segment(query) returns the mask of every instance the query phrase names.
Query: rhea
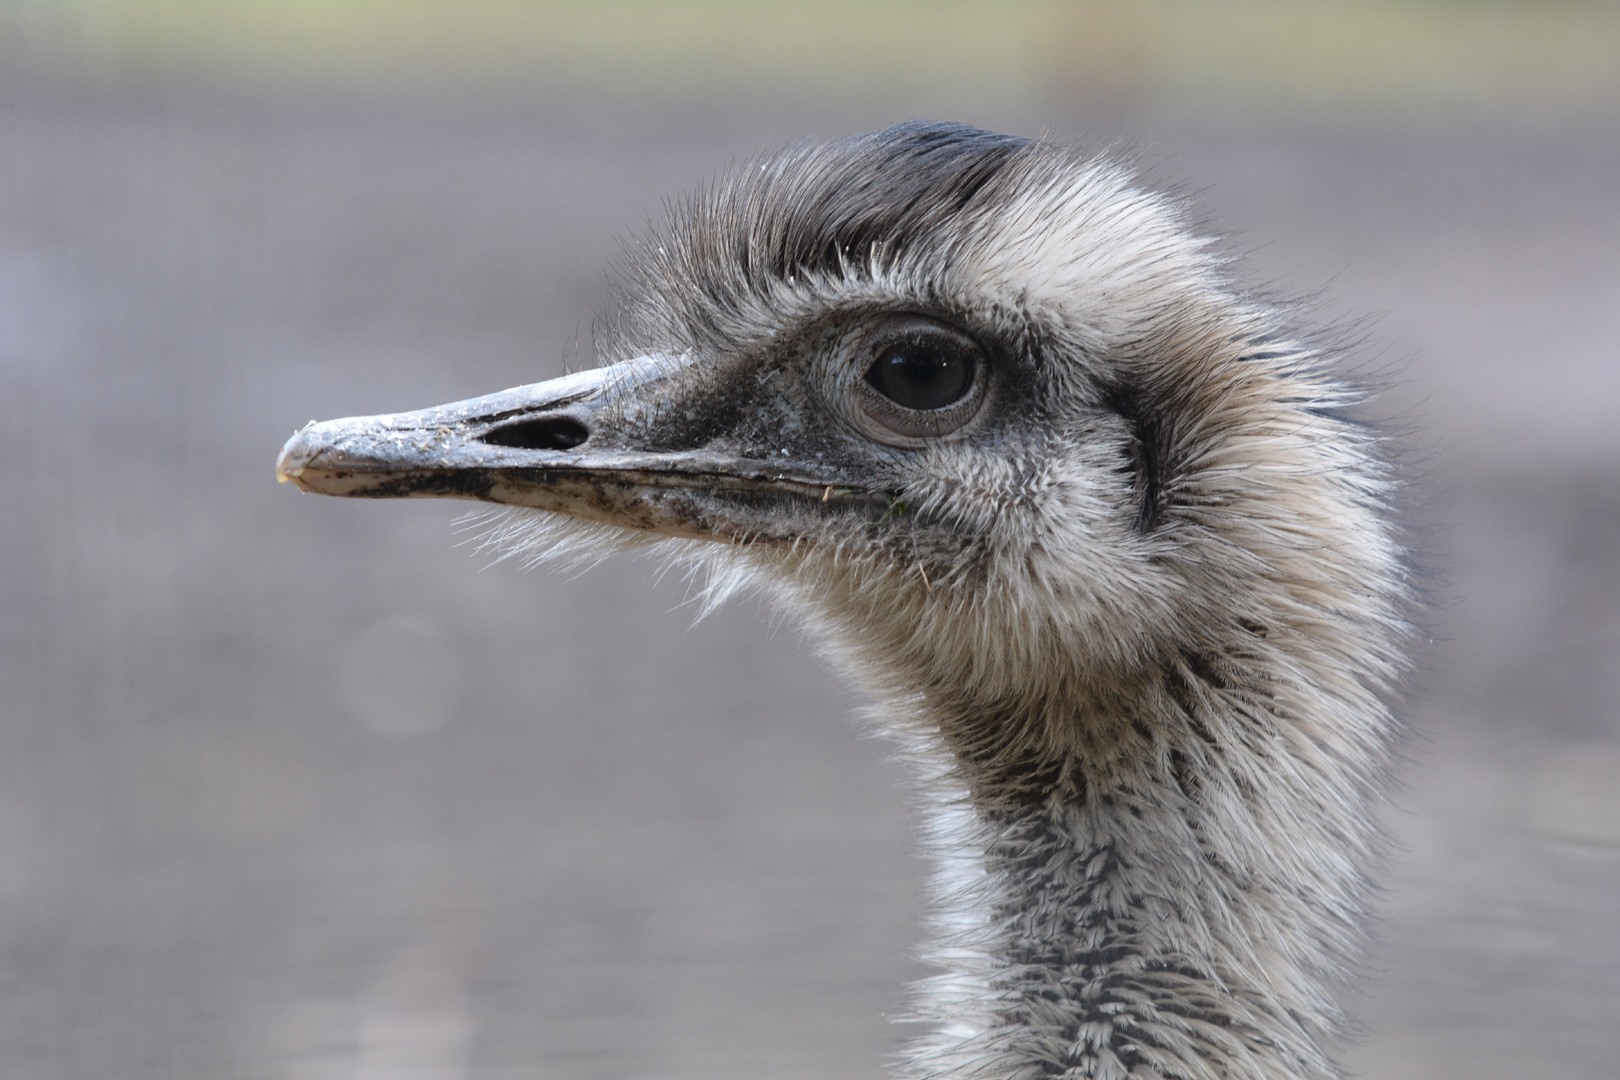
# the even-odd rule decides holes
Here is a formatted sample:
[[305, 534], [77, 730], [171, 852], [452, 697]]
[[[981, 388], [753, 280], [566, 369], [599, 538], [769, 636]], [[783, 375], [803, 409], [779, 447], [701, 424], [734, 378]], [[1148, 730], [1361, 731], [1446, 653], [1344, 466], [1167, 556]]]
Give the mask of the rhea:
[[284, 447], [277, 472], [304, 490], [348, 497], [460, 497], [514, 506], [501, 536], [533, 553], [648, 545], [709, 570], [715, 591], [756, 587], [801, 618], [924, 772], [935, 911], [926, 956], [942, 972], [918, 988], [915, 1014], [929, 1025], [903, 1059], [906, 1076], [994, 1080], [1046, 1077], [1329, 1078], [1344, 1022], [1334, 997], [1357, 963], [1378, 839], [1372, 816], [1396, 724], [1386, 700], [1401, 671], [1407, 577], [1388, 515], [1393, 479], [1379, 435], [1351, 415], [1358, 401], [1334, 353], [1291, 309], [1245, 290], [1178, 200], [1142, 187], [1126, 166], [1060, 146], [957, 126], [917, 122], [841, 141], [803, 145], [745, 163], [685, 202], [629, 254], [605, 367], [425, 411], [311, 423]]

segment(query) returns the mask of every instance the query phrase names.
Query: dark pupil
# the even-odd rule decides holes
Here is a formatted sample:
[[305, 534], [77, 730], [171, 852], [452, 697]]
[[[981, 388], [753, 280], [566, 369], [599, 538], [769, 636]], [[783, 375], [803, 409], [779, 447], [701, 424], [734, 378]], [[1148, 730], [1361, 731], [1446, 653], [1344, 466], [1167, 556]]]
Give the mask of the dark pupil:
[[885, 347], [866, 374], [865, 381], [886, 398], [903, 407], [914, 410], [931, 410], [943, 408], [961, 399], [970, 388], [974, 373], [973, 356], [947, 345], [930, 342], [903, 342]]

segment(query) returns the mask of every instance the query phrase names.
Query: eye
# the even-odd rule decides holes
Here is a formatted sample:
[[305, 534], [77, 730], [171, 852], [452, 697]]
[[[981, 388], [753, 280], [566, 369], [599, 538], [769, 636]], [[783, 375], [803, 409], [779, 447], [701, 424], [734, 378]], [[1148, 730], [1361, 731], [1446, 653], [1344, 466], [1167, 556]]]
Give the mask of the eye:
[[977, 341], [947, 323], [928, 317], [907, 314], [884, 316], [861, 327], [850, 337], [846, 355], [860, 375], [852, 387], [853, 420], [866, 435], [888, 445], [914, 448], [962, 429], [978, 415], [985, 400], [990, 373], [985, 354]]
[[884, 347], [865, 375], [865, 382], [884, 397], [903, 408], [920, 411], [939, 410], [962, 399], [972, 387], [977, 364], [976, 357], [949, 339], [936, 336], [898, 342]]

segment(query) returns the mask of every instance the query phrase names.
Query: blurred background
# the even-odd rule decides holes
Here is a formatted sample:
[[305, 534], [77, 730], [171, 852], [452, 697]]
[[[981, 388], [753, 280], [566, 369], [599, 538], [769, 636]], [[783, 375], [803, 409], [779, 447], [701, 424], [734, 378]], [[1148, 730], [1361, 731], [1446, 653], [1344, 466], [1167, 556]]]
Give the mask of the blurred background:
[[553, 376], [592, 362], [592, 320], [608, 301], [602, 268], [663, 201], [760, 148], [928, 115], [1134, 154], [1152, 185], [1189, 191], [1255, 282], [1313, 297], [1321, 318], [1366, 329], [1358, 361], [1387, 385], [1371, 410], [1406, 435], [1416, 467], [1409, 522], [1433, 572], [1432, 641], [1405, 712], [1416, 731], [1389, 823], [1398, 840], [1376, 952], [1350, 1006], [1366, 1030], [1347, 1060], [1368, 1078], [1613, 1078], [1620, 1068], [1620, 4], [1544, 2], [695, 3], [388, 0], [0, 0], [0, 979], [0, 1072], [8, 1077], [436, 1080], [877, 1076], [906, 1031], [887, 1022], [915, 965], [922, 878], [900, 768], [849, 718], [856, 702], [780, 622], [741, 601], [694, 627], [683, 584], [631, 559], [576, 577], [495, 567], [457, 542], [455, 503], [368, 504], [304, 497], [272, 480], [276, 450], [304, 420], [425, 406]]

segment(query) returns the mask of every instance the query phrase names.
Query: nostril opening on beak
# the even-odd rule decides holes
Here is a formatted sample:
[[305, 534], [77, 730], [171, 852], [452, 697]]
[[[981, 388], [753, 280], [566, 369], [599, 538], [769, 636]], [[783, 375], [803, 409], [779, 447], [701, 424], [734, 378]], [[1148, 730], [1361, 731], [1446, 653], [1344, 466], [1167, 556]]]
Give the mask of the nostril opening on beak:
[[586, 442], [590, 432], [581, 422], [565, 416], [551, 416], [520, 421], [492, 429], [480, 436], [480, 440], [488, 444], [506, 447], [535, 450], [571, 450]]

